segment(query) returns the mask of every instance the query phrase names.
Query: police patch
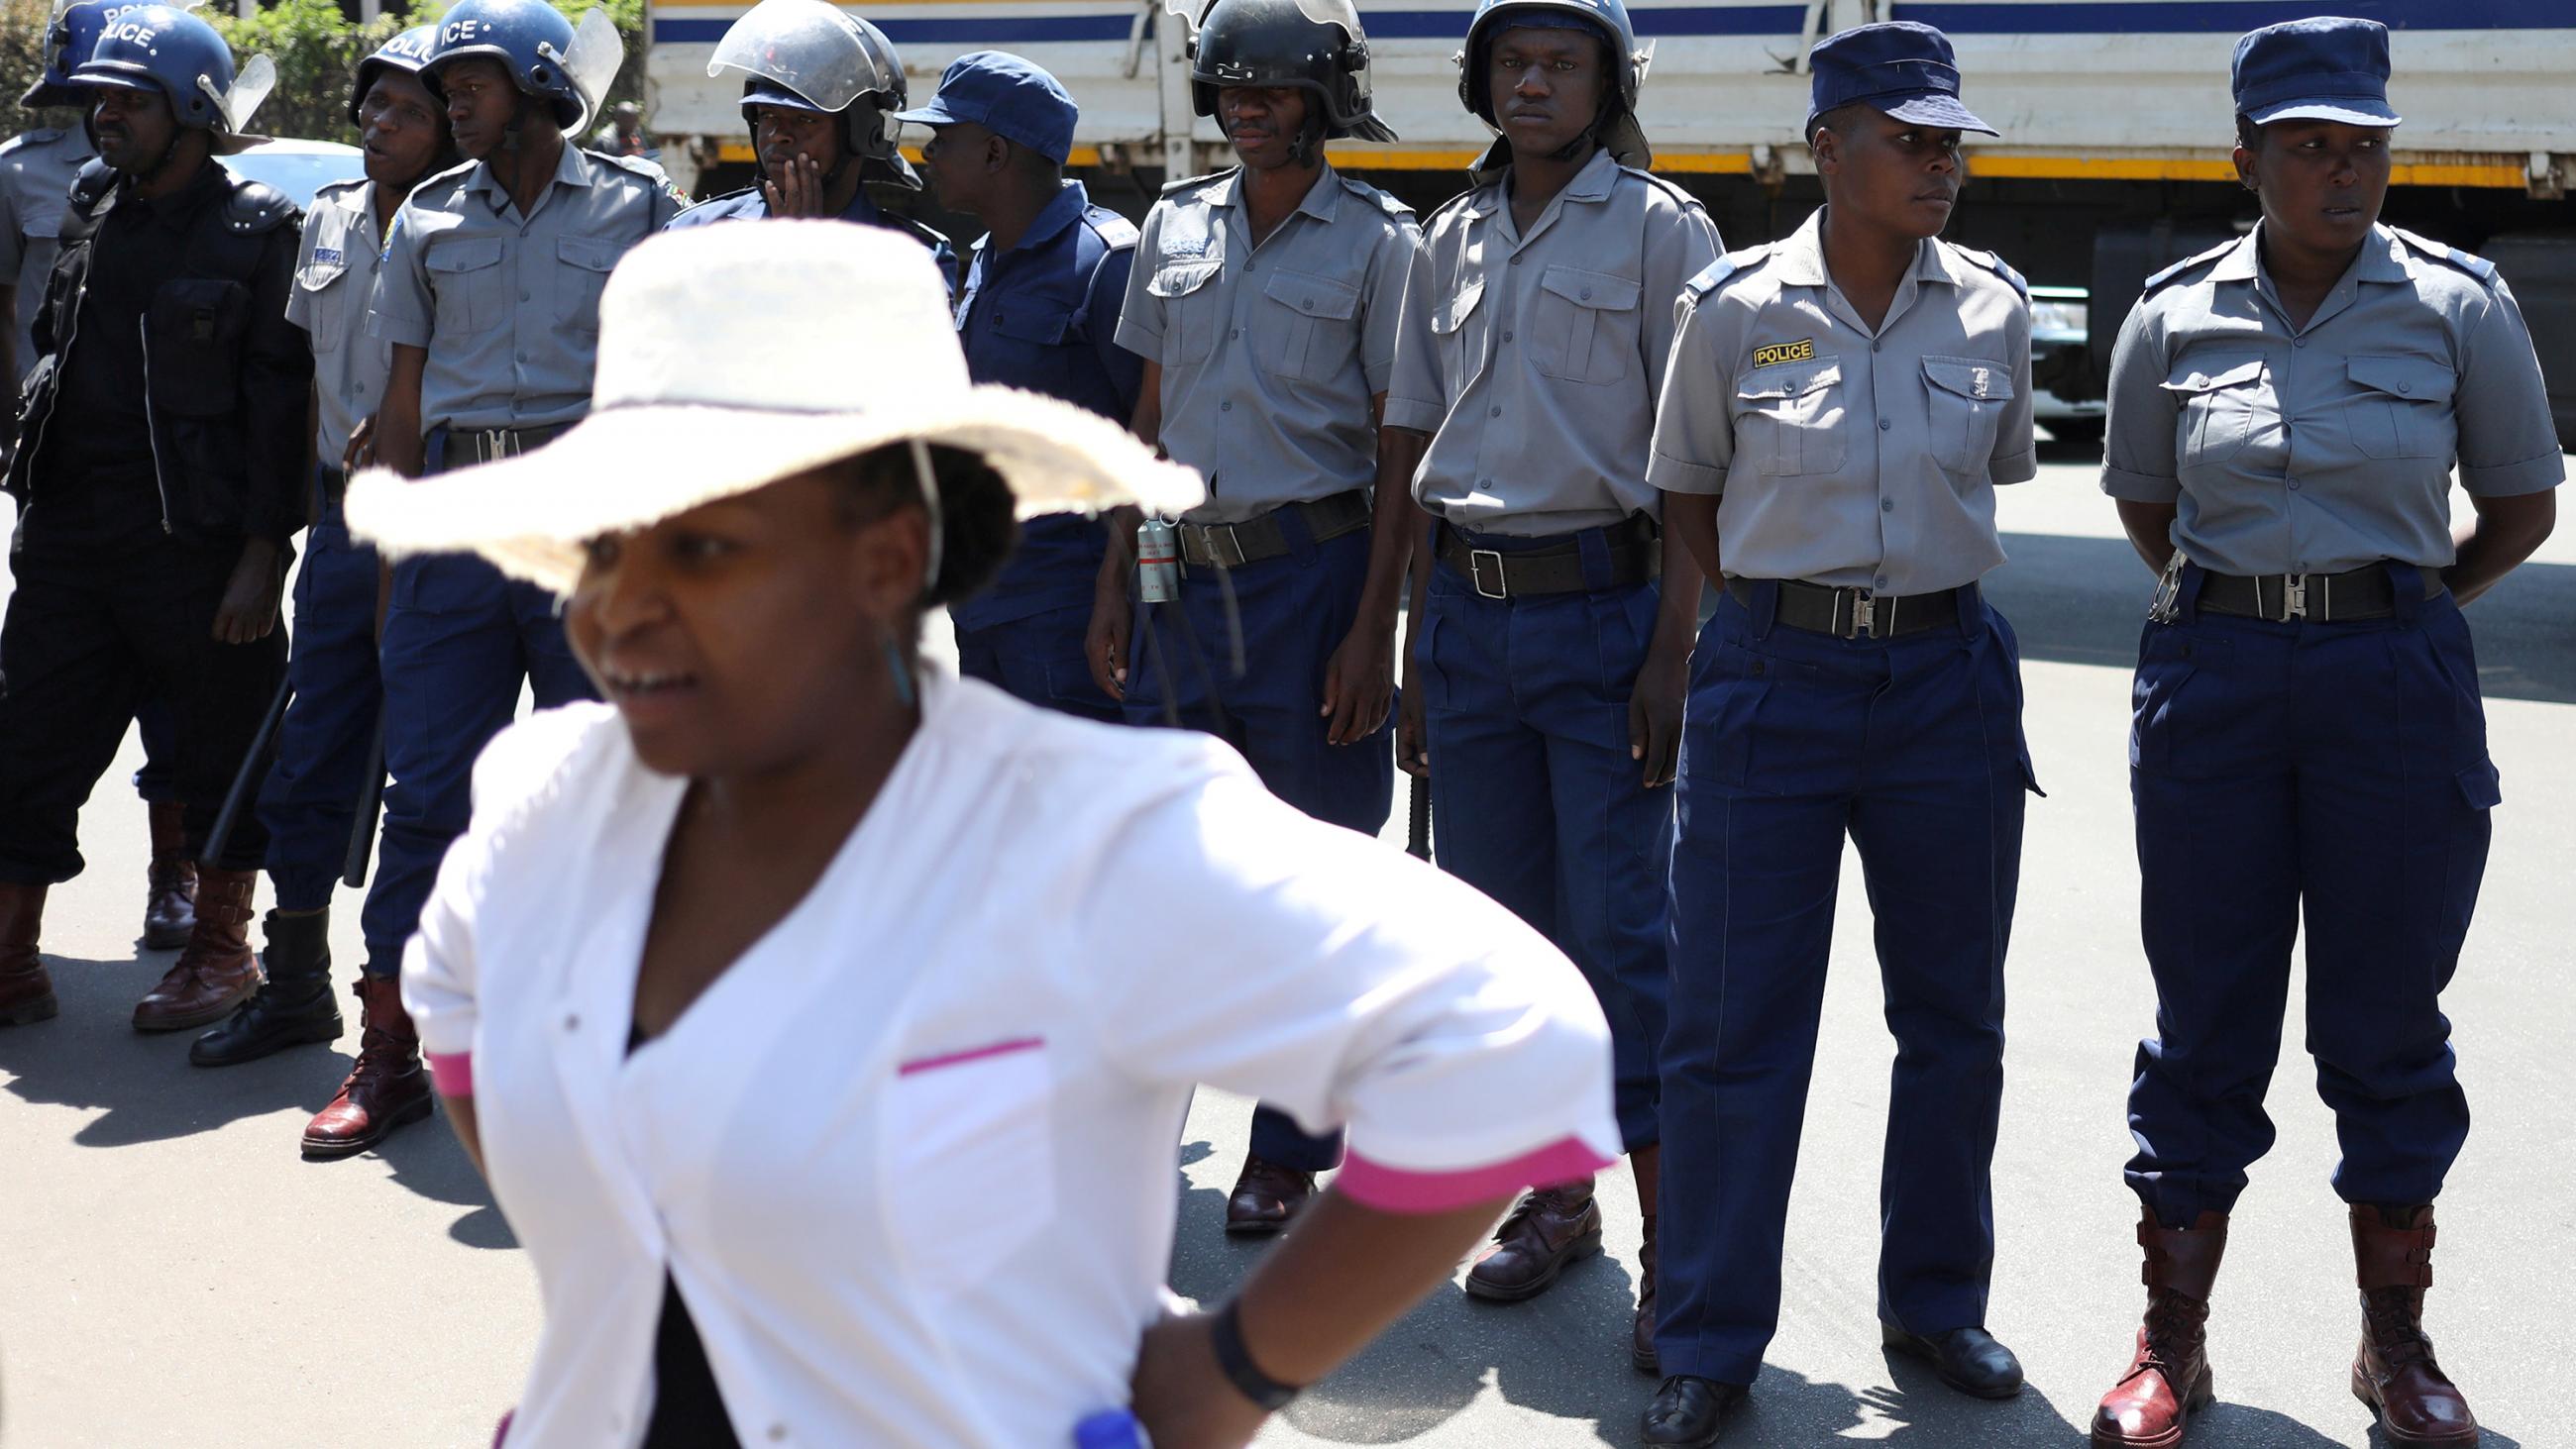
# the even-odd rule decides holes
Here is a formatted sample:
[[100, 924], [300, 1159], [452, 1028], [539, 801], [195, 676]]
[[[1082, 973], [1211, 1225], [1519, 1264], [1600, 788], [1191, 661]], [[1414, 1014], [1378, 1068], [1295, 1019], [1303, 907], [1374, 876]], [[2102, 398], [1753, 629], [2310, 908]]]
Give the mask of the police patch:
[[1753, 351], [1753, 367], [1759, 368], [1782, 364], [1815, 360], [1816, 354], [1814, 340], [1810, 337], [1796, 342], [1766, 345]]
[[337, 246], [316, 246], [314, 253], [314, 262], [319, 265], [329, 266], [342, 264], [345, 259], [343, 250]]

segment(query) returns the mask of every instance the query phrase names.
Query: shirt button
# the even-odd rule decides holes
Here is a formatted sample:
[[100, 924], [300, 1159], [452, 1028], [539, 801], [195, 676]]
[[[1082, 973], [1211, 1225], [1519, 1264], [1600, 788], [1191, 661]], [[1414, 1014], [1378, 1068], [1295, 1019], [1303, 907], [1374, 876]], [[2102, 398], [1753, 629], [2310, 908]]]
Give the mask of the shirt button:
[[1876, 353], [1881, 352], [1883, 345], [1883, 340], [1879, 339], [1873, 339], [1871, 343], [1871, 352]]
[[1247, 273], [1257, 270], [1257, 263], [1251, 261], [1247, 261], [1244, 268]]
[[1230, 339], [1239, 339], [1241, 332], [1240, 327], [1235, 327], [1230, 329], [1228, 335]]
[[564, 1029], [568, 1032], [578, 1031], [580, 1023], [580, 1016], [576, 1013], [568, 1013], [564, 1021]]
[[1580, 300], [1590, 300], [1594, 294], [1591, 288], [1584, 288], [1580, 290]]
[[1885, 419], [1881, 419], [1878, 424], [1880, 431], [1887, 431], [1892, 429], [1892, 420]]
[[2294, 348], [2303, 348], [2308, 344], [2306, 338], [2294, 339]]
[[2292, 491], [2297, 491], [2301, 486], [2299, 480], [2293, 479], [2289, 481], [2288, 486]]
[[1517, 255], [1510, 258], [1510, 264], [1514, 266], [1518, 266], [1522, 264], [1523, 258]]
[[1895, 506], [1895, 502], [1891, 499], [1882, 499], [1880, 507], [1883, 513], [1893, 513]]
[[2398, 390], [2402, 395], [2411, 393], [2411, 384], [2402, 382], [2399, 385]]
[[1884, 591], [1888, 586], [1888, 578], [1884, 575], [1877, 575], [1874, 581], [1874, 589]]
[[524, 290], [519, 293], [520, 301], [527, 302], [533, 299], [530, 292]]
[[1502, 411], [1499, 406], [1494, 406], [1489, 408], [1489, 416], [1494, 417], [1499, 417]]
[[1502, 342], [1507, 344], [1512, 341], [1514, 335], [1512, 331], [1507, 330], [1502, 333]]
[[1310, 309], [1315, 305], [1311, 296], [1306, 296], [1301, 298], [1301, 308], [1306, 309]]
[[784, 1442], [788, 1435], [787, 1427], [782, 1423], [774, 1423], [767, 1428], [767, 1438], [772, 1442]]
[[1478, 479], [1476, 486], [1479, 490], [1490, 491], [1492, 485], [1490, 479]]
[[1232, 405], [1231, 400], [1226, 400], [1221, 403], [1221, 411], [1230, 412]]
[[527, 353], [523, 352], [516, 353], [516, 360], [523, 365], [529, 361], [529, 357]]

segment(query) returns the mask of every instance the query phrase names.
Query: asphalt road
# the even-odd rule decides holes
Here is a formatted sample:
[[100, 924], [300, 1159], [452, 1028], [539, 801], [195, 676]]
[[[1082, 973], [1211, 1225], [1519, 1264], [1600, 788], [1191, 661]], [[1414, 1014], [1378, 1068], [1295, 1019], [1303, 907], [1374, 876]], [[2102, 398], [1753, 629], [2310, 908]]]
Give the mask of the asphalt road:
[[[56, 1022], [0, 1032], [0, 1444], [10, 1449], [480, 1445], [515, 1394], [538, 1325], [531, 1277], [507, 1226], [443, 1129], [407, 1130], [382, 1155], [318, 1166], [298, 1160], [295, 1136], [336, 1085], [357, 1036], [221, 1073], [188, 1068], [184, 1039], [137, 1037], [126, 1014], [167, 962], [134, 948], [145, 850], [141, 810], [121, 782], [138, 754], [132, 744], [83, 817], [91, 871], [55, 892], [45, 935], [64, 1009]], [[1876, 1186], [1891, 1047], [1879, 1021], [1864, 899], [1850, 874], [1790, 1229], [1786, 1315], [1753, 1400], [1724, 1442], [1785, 1447], [1877, 1440], [1923, 1449], [2076, 1444], [2092, 1401], [2122, 1365], [2140, 1304], [2122, 1108], [2132, 1050], [2153, 1009], [2138, 938], [2124, 768], [2128, 671], [2149, 579], [2117, 535], [2083, 458], [2058, 458], [2002, 507], [2012, 561], [1989, 584], [2024, 640], [2031, 743], [2048, 799], [2033, 802], [2013, 963], [2007, 1095], [1995, 1177], [2000, 1246], [1989, 1326], [2023, 1354], [2031, 1387], [2004, 1405], [1964, 1401], [1880, 1349], [1873, 1320]], [[2576, 1177], [2566, 1166], [2576, 1081], [2558, 1054], [2576, 1010], [2562, 969], [2576, 921], [2565, 820], [2576, 815], [2576, 774], [2564, 763], [2576, 675], [2576, 535], [2473, 610], [2504, 792], [2482, 909], [2448, 1005], [2478, 1125], [2445, 1196], [2431, 1327], [2499, 1447], [2576, 1443], [2547, 1418], [2566, 1330], [2553, 1290], [2576, 1251]], [[1300, 1399], [1260, 1441], [1528, 1449], [1628, 1443], [1653, 1384], [1625, 1364], [1638, 1217], [1624, 1173], [1603, 1177], [1610, 1250], [1533, 1303], [1498, 1309], [1443, 1290], [1345, 1371]], [[2343, 1217], [2326, 1184], [2335, 1142], [2293, 1033], [2271, 1103], [2281, 1137], [2240, 1208], [2211, 1331], [2221, 1405], [2194, 1426], [2193, 1446], [2358, 1446], [2377, 1442], [2343, 1382], [2357, 1326]], [[1189, 1124], [1175, 1287], [1197, 1297], [1221, 1295], [1258, 1254], [1217, 1231], [1249, 1116], [1245, 1103], [1206, 1092]], [[345, 978], [356, 963], [355, 893], [344, 893], [333, 935]]]

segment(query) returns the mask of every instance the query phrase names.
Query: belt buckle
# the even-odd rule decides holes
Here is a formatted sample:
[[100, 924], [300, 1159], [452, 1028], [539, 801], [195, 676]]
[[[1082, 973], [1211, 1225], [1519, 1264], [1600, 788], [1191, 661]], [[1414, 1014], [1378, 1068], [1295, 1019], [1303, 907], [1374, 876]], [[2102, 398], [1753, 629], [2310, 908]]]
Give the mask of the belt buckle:
[[[1856, 639], [1864, 634], [1874, 638], [1880, 637], [1875, 627], [1877, 598], [1867, 589], [1853, 588], [1835, 590], [1832, 614], [1829, 619], [1830, 632], [1837, 637], [1847, 640]], [[1847, 629], [1842, 625], [1843, 601], [1847, 594], [1852, 601], [1851, 623]], [[1893, 608], [1891, 600], [1891, 624]]]
[[[1503, 554], [1499, 550], [1483, 549], [1471, 549], [1469, 553], [1470, 574], [1479, 596], [1494, 600], [1505, 600], [1510, 597]], [[1494, 583], [1490, 589], [1486, 582], [1485, 566], [1488, 560], [1492, 563]]]
[[[2279, 621], [2284, 623], [2310, 616], [2307, 597], [2307, 586], [2311, 575], [2281, 575], [2284, 586], [2283, 612]], [[2318, 616], [2322, 621], [2325, 599], [2319, 598], [2320, 611]], [[2258, 604], [2260, 599], [2258, 584]]]
[[[1204, 528], [1203, 534], [1211, 562], [1217, 567], [1231, 570], [1243, 566], [1245, 558], [1235, 523], [1210, 524]], [[1218, 544], [1220, 535], [1225, 542], [1222, 550]]]
[[484, 449], [484, 461], [498, 461], [512, 456], [515, 450], [512, 446], [513, 436], [510, 430], [503, 428], [482, 430]]

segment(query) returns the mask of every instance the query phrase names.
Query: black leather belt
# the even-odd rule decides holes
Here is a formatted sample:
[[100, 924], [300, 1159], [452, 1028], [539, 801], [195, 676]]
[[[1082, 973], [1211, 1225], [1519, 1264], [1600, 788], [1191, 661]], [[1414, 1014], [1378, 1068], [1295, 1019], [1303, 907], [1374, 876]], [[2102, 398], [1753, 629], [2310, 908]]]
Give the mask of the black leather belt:
[[1371, 523], [1371, 506], [1365, 490], [1353, 489], [1321, 499], [1284, 505], [1236, 523], [1200, 525], [1183, 522], [1176, 526], [1184, 561], [1192, 566], [1233, 568], [1290, 554], [1293, 548], [1279, 516], [1293, 509], [1300, 514], [1310, 541], [1316, 544], [1366, 528]]
[[349, 475], [343, 470], [330, 467], [317, 467], [317, 491], [322, 501], [327, 504], [337, 503], [344, 498]]
[[[2204, 572], [2195, 601], [2197, 611], [2285, 623], [2295, 619], [2311, 622], [2356, 621], [2393, 618], [2398, 600], [2393, 578], [2404, 576], [2383, 565], [2376, 564], [2338, 573], [2244, 576]], [[2439, 570], [2418, 568], [2425, 599], [2438, 594], [2445, 586]]]
[[[1856, 587], [1829, 587], [1798, 580], [1779, 580], [1774, 622], [1805, 631], [1851, 639], [1865, 636], [1884, 640], [1956, 625], [1958, 617], [1958, 589], [1907, 596], [1886, 596]], [[1759, 581], [1728, 577], [1726, 589], [1737, 602], [1751, 609]]]
[[450, 470], [471, 464], [487, 463], [534, 451], [558, 438], [571, 427], [567, 425], [512, 429], [447, 429], [443, 467]]
[[1658, 528], [1646, 515], [1638, 514], [1601, 530], [1608, 545], [1609, 576], [1597, 584], [1586, 576], [1581, 541], [1573, 539], [1520, 551], [1477, 548], [1456, 529], [1444, 524], [1438, 531], [1436, 553], [1439, 560], [1469, 578], [1480, 596], [1496, 600], [1535, 595], [1553, 595], [1638, 584], [1659, 576], [1661, 553]]

